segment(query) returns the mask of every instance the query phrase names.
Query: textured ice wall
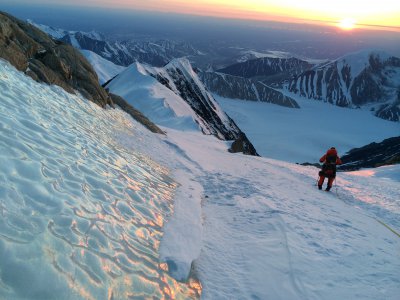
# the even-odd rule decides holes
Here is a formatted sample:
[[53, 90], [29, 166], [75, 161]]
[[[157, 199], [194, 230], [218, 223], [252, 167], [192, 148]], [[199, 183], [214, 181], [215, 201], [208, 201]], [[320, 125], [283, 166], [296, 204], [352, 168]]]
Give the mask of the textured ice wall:
[[172, 211], [172, 198], [176, 185], [168, 175], [168, 170], [130, 149], [124, 148], [112, 137], [121, 132], [135, 140], [135, 131], [144, 130], [120, 110], [104, 110], [89, 102], [64, 92], [61, 88], [38, 84], [25, 76], [0, 59], [0, 299], [142, 299], [148, 297], [155, 299], [174, 297], [184, 299], [198, 297], [198, 291], [189, 284], [178, 283], [167, 274], [167, 265], [158, 263], [158, 250], [164, 220]]

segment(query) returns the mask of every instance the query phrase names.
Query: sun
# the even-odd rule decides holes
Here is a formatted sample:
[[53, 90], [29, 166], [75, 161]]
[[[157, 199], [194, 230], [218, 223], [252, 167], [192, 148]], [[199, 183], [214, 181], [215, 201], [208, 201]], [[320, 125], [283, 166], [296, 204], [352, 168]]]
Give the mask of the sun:
[[339, 21], [337, 26], [342, 29], [345, 30], [351, 30], [355, 28], [356, 24], [356, 20], [352, 18], [346, 18]]

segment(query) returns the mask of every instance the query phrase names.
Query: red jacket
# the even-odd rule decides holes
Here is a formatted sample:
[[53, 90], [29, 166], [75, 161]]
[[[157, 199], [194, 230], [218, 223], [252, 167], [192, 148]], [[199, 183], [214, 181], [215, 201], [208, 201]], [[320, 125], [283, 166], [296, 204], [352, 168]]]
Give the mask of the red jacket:
[[325, 162], [327, 156], [331, 155], [335, 155], [336, 157], [336, 165], [341, 165], [342, 163], [342, 162], [338, 156], [337, 157], [337, 153], [336, 149], [329, 149], [326, 154], [325, 154], [321, 157], [319, 161], [322, 163]]

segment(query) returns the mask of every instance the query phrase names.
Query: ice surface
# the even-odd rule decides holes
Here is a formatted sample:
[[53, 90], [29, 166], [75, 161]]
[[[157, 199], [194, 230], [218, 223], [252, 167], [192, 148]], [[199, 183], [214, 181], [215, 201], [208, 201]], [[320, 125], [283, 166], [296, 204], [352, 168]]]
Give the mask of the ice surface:
[[177, 183], [171, 178], [168, 170], [132, 148], [125, 148], [119, 138], [134, 139], [136, 144], [140, 144], [141, 132], [146, 130], [120, 110], [105, 110], [88, 101], [66, 93], [61, 88], [39, 84], [17, 71], [7, 63], [0, 61], [0, 199], [0, 299], [141, 299], [149, 297], [185, 299], [195, 297], [197, 291], [186, 284], [180, 284], [167, 274], [167, 264], [160, 264], [158, 251], [164, 221], [172, 212], [173, 196]]

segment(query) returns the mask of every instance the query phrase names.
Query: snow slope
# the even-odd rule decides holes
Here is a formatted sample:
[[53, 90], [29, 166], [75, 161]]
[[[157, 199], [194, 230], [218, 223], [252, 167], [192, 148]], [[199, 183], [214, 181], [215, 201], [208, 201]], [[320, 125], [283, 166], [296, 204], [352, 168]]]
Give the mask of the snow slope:
[[111, 92], [122, 97], [132, 104], [136, 108], [148, 117], [154, 122], [161, 125], [184, 130], [199, 130], [199, 126], [195, 123], [196, 115], [188, 104], [182, 101], [181, 98], [172, 91], [158, 82], [155, 78], [151, 77], [142, 64], [135, 63], [130, 66], [107, 86]]
[[[400, 238], [379, 221], [400, 232], [400, 211], [398, 182], [386, 173], [385, 178], [349, 173], [340, 173], [332, 193], [326, 193], [315, 188], [317, 169], [271, 159], [227, 153], [227, 143], [194, 130], [187, 131], [164, 126], [167, 136], [153, 135], [120, 110], [103, 110], [87, 101], [66, 93], [59, 88], [39, 84], [18, 72], [8, 64], [0, 60], [0, 215], [0, 299], [142, 299], [146, 298], [185, 299], [192, 298], [215, 299], [397, 299], [400, 292]], [[188, 283], [176, 281], [170, 275], [183, 281], [189, 277]]]
[[[160, 264], [158, 252], [164, 221], [172, 213], [173, 195], [177, 184], [171, 177], [170, 171], [150, 159], [140, 148], [145, 147], [159, 148], [164, 144], [121, 110], [103, 109], [93, 103], [69, 94], [58, 87], [40, 84], [18, 72], [10, 64], [0, 61], [0, 183], [0, 299], [118, 299], [169, 298], [173, 295], [178, 299], [196, 298], [197, 290], [186, 284], [177, 282], [167, 274], [165, 264]], [[123, 147], [123, 140], [135, 140], [135, 147]], [[166, 145], [158, 153], [168, 153]]]
[[80, 50], [82, 54], [86, 57], [93, 67], [97, 74], [99, 78], [99, 84], [103, 84], [117, 75], [126, 69], [126, 67], [120, 66], [113, 63], [107, 60], [95, 53], [91, 51], [87, 50]]
[[376, 118], [371, 115], [369, 111], [360, 109], [355, 110], [328, 105], [294, 96], [301, 109], [292, 109], [266, 103], [260, 103], [215, 97], [221, 106], [245, 132], [261, 156], [293, 162], [317, 162], [329, 147], [335, 146], [341, 155], [354, 148], [363, 146], [374, 141], [379, 142], [386, 138], [400, 135], [400, 124]]
[[[340, 173], [332, 193], [318, 190], [315, 185], [318, 170], [313, 167], [305, 167], [271, 159], [227, 154], [222, 145], [207, 137], [194, 133], [185, 133], [168, 130], [169, 139], [194, 163], [189, 171], [203, 187], [202, 209], [203, 243], [200, 255], [193, 263], [193, 272], [202, 282], [203, 290], [202, 299], [397, 299], [400, 292], [400, 258], [398, 254], [400, 238], [379, 222], [383, 222], [400, 232], [400, 193], [397, 182], [389, 179], [381, 180], [372, 177], [357, 177], [352, 174]], [[191, 233], [189, 222], [187, 226], [169, 229], [173, 232], [184, 229], [184, 233]], [[161, 243], [162, 257], [168, 257], [172, 253], [162, 253], [168, 240]], [[185, 243], [180, 243], [181, 249], [186, 249]], [[184, 217], [177, 215], [178, 220], [184, 221]], [[177, 265], [183, 262], [177, 256]], [[174, 248], [179, 248], [174, 239]]]

